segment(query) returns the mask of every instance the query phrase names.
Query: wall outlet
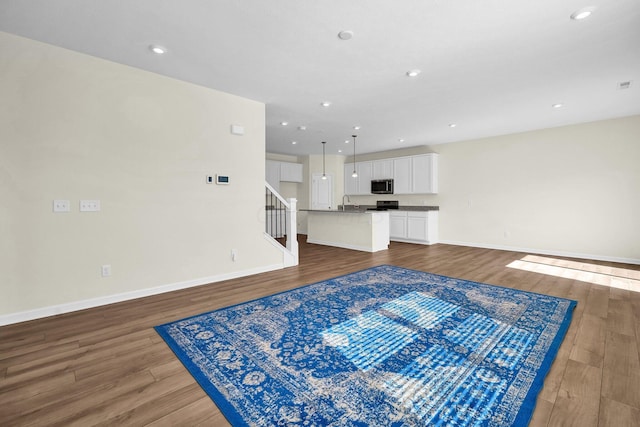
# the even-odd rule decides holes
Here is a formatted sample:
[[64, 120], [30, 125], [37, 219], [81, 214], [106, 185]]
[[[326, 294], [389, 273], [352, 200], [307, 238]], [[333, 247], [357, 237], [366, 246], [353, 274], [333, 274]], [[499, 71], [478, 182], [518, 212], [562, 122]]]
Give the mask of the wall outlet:
[[54, 200], [53, 203], [53, 212], [59, 213], [62, 212], [70, 212], [70, 201], [68, 200]]
[[237, 261], [238, 251], [237, 249], [232, 249], [231, 252], [231, 258], [233, 262], [235, 262]]
[[111, 265], [102, 265], [101, 270], [101, 276], [103, 277], [107, 277], [111, 276], [112, 272], [112, 270]]
[[83, 212], [93, 212], [100, 211], [101, 207], [100, 200], [81, 200], [80, 203], [80, 211]]

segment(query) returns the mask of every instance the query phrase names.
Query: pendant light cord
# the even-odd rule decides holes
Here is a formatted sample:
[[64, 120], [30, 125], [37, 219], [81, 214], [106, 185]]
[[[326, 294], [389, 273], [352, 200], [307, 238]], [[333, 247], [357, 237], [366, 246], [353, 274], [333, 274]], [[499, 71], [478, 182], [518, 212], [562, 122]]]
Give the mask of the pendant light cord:
[[353, 139], [353, 150], [354, 154], [353, 155], [353, 173], [352, 175], [354, 178], [357, 177], [356, 164], [356, 139], [357, 135], [352, 135]]
[[325, 160], [325, 149], [326, 141], [322, 141], [323, 153], [323, 174], [322, 179], [326, 179], [326, 175]]

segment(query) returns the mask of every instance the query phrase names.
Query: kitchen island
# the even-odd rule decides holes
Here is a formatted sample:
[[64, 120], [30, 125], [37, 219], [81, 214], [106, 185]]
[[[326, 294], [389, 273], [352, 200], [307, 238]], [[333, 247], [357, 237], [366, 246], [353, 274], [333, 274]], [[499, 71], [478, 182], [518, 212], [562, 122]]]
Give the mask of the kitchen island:
[[339, 210], [307, 210], [307, 242], [317, 244], [370, 252], [375, 252], [388, 249], [389, 241], [389, 212], [385, 211]]

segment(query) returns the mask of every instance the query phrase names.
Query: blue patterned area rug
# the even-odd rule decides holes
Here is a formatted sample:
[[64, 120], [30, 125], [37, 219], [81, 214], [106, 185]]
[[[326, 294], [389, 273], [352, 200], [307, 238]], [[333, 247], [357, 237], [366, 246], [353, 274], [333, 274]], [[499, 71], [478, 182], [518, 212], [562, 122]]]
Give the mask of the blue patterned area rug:
[[380, 266], [271, 296], [155, 327], [159, 333], [224, 414], [232, 425], [267, 426], [485, 426], [522, 426], [529, 422], [538, 393], [570, 323], [575, 301], [451, 278], [392, 266]]

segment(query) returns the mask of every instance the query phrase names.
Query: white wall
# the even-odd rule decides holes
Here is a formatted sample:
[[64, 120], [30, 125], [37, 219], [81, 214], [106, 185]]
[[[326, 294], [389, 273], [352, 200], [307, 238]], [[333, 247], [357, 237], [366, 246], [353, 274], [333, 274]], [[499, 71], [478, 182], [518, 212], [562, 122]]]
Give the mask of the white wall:
[[[415, 153], [431, 151], [439, 152], [439, 194], [403, 196], [355, 196], [351, 199], [360, 204], [374, 204], [377, 198], [400, 200], [401, 205], [440, 205], [440, 238], [442, 242], [484, 247], [509, 248], [600, 259], [640, 263], [640, 116], [629, 117], [504, 136], [412, 149]], [[364, 156], [362, 160], [411, 154], [406, 151]]]
[[440, 153], [440, 234], [441, 240], [479, 245], [522, 248], [589, 257], [640, 263], [640, 116], [630, 117], [439, 146], [435, 147]]
[[[154, 292], [282, 267], [282, 254], [264, 239], [265, 108], [263, 104], [0, 32], [0, 238], [0, 325]], [[102, 211], [95, 213], [79, 213], [80, 199], [101, 199]], [[206, 185], [205, 174], [229, 174], [230, 186]], [[71, 200], [71, 213], [52, 213], [53, 199]], [[230, 135], [230, 124], [245, 126], [245, 136]], [[112, 277], [102, 278], [99, 270], [104, 263], [112, 266]], [[231, 248], [239, 250], [237, 263], [230, 259]]]

